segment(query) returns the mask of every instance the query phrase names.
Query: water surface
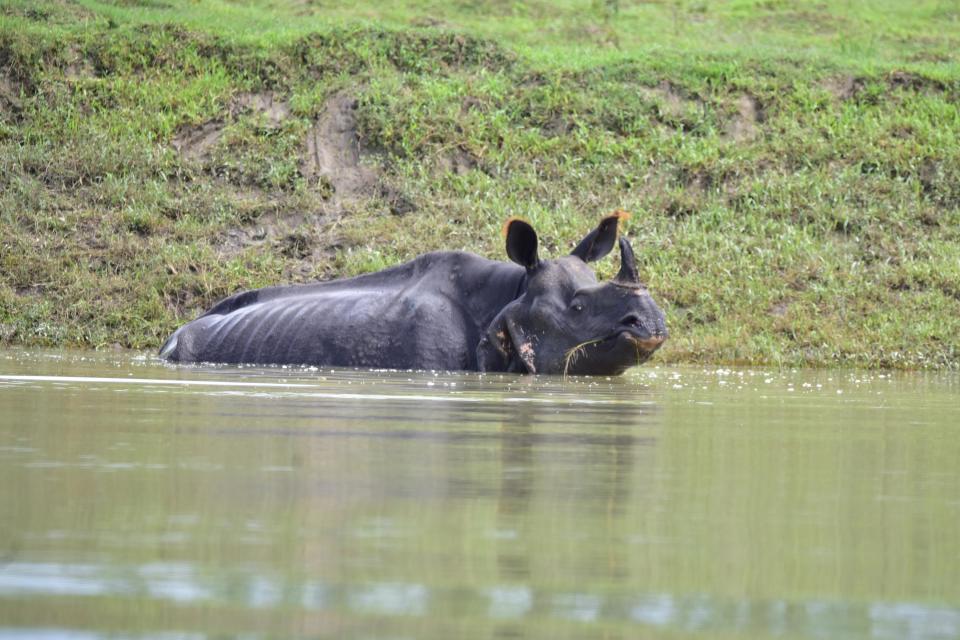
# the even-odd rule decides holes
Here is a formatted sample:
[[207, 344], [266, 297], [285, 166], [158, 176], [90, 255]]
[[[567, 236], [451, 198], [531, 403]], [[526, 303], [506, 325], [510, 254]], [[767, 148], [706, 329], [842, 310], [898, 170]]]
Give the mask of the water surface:
[[274, 368], [169, 367], [151, 356], [74, 352], [0, 351], [0, 640], [12, 638], [573, 638], [960, 638], [960, 379], [953, 374], [792, 371], [645, 366], [617, 379], [575, 379]]

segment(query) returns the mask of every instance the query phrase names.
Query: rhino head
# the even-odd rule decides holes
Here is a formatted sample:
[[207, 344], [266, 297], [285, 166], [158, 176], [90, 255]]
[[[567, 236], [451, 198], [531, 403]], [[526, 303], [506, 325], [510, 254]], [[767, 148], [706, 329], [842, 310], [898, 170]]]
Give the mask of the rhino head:
[[[619, 375], [632, 366], [642, 364], [661, 346], [668, 336], [664, 316], [639, 278], [631, 245], [625, 237], [618, 237], [619, 221], [623, 214], [618, 212], [604, 218], [577, 246], [570, 255], [555, 259], [540, 260], [537, 234], [527, 222], [515, 219], [508, 221], [506, 228], [506, 251], [511, 260], [526, 269], [526, 286], [524, 294], [504, 307], [491, 323], [477, 348], [479, 369], [486, 371], [509, 371], [550, 374], [593, 375]], [[609, 282], [600, 283], [588, 264], [606, 256], [617, 243], [620, 249], [621, 265], [618, 275]]]

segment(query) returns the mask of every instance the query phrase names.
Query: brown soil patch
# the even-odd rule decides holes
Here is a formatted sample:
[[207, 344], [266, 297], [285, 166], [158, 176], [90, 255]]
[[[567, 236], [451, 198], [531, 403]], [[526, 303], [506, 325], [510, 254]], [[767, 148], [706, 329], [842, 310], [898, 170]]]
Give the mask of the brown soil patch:
[[902, 88], [919, 92], [943, 92], [948, 88], [939, 80], [904, 71], [893, 71], [888, 76], [887, 81], [891, 89]]
[[475, 169], [479, 166], [479, 159], [469, 151], [461, 147], [457, 147], [441, 156], [438, 165], [441, 173], [452, 173], [458, 175], [463, 175]]
[[921, 51], [908, 57], [909, 62], [920, 62], [945, 63], [953, 62], [954, 57], [946, 53], [938, 51]]
[[[839, 15], [825, 11], [820, 12], [804, 10], [788, 10], [774, 12], [747, 21], [747, 25], [755, 29], [770, 31], [781, 31], [827, 35], [845, 31], [849, 26], [849, 20]], [[788, 8], [785, 4], [783, 8]]]
[[316, 14], [322, 10], [322, 3], [318, 0], [297, 0], [293, 5], [295, 15], [300, 16], [311, 16]]
[[301, 172], [311, 185], [330, 186], [336, 199], [351, 198], [374, 195], [380, 178], [375, 171], [361, 163], [361, 145], [357, 129], [355, 112], [358, 104], [356, 99], [344, 93], [339, 93], [327, 100], [322, 113], [308, 132], [305, 146], [301, 161]]
[[645, 100], [653, 103], [657, 108], [657, 112], [654, 116], [657, 125], [663, 127], [674, 130], [687, 130], [692, 127], [690, 112], [703, 107], [703, 101], [695, 95], [691, 95], [683, 89], [664, 79], [655, 87], [641, 87], [640, 92]]
[[252, 191], [225, 186], [230, 200], [231, 208], [237, 211], [253, 210], [254, 220], [242, 221], [240, 226], [230, 228], [219, 238], [218, 248], [225, 256], [233, 256], [252, 246], [276, 243], [281, 238], [291, 234], [306, 223], [307, 217], [302, 214], [291, 214], [284, 211], [281, 202], [262, 192]]
[[837, 76], [839, 77], [828, 78], [821, 82], [821, 87], [827, 91], [837, 100], [843, 101], [848, 100], [856, 96], [867, 85], [864, 79], [851, 76]]
[[758, 134], [757, 124], [763, 121], [765, 116], [762, 105], [754, 96], [744, 95], [737, 101], [737, 114], [728, 124], [725, 132], [728, 137], [738, 142], [753, 140]]
[[788, 311], [790, 307], [790, 303], [785, 301], [781, 301], [776, 303], [770, 308], [768, 312], [771, 316], [779, 318], [786, 316]]
[[[172, 145], [182, 158], [193, 162], [207, 160], [212, 149], [222, 137], [225, 124], [222, 120], [213, 120], [199, 125], [189, 125], [179, 128], [172, 141]], [[229, 111], [231, 118], [246, 113], [255, 113], [262, 114], [270, 128], [278, 128], [291, 114], [289, 103], [280, 99], [273, 93], [265, 92], [263, 93], [239, 93], [231, 100]]]
[[96, 73], [93, 64], [88, 60], [85, 59], [73, 62], [68, 65], [65, 70], [65, 76], [68, 81], [76, 81], [95, 77]]
[[671, 116], [678, 117], [683, 116], [686, 106], [686, 101], [681, 91], [671, 83], [663, 80], [660, 84], [652, 88], [647, 87], [641, 88], [641, 93], [647, 98], [658, 102], [664, 107], [667, 114]]
[[[888, 89], [892, 91], [899, 89], [930, 94], [946, 92], [948, 88], [942, 81], [905, 71], [892, 71], [885, 78], [877, 80], [885, 83]], [[840, 76], [826, 79], [820, 82], [820, 86], [831, 94], [837, 101], [844, 101], [856, 98], [867, 86], [867, 79], [850, 76]]]
[[45, 295], [46, 290], [50, 283], [41, 283], [37, 284], [32, 284], [15, 288], [14, 291], [15, 295], [22, 297], [40, 297]]
[[386, 183], [382, 183], [379, 190], [379, 196], [386, 204], [391, 214], [401, 216], [416, 211], [417, 207], [402, 191]]
[[487, 111], [482, 101], [478, 98], [474, 96], [467, 96], [462, 100], [461, 105], [460, 114], [464, 115], [474, 111], [484, 113]]
[[230, 113], [235, 116], [247, 112], [258, 113], [264, 116], [270, 127], [275, 128], [279, 127], [291, 114], [289, 103], [279, 98], [276, 94], [269, 92], [259, 93], [240, 93], [231, 100]]
[[222, 137], [224, 125], [222, 121], [212, 121], [201, 125], [192, 125], [181, 128], [172, 140], [172, 145], [182, 158], [192, 161], [200, 161], [209, 157], [210, 151]]
[[443, 20], [432, 17], [422, 16], [411, 19], [410, 22], [411, 26], [422, 28], [447, 29], [451, 29], [455, 28], [452, 24]]
[[84, 79], [92, 78], [96, 76], [96, 70], [92, 62], [79, 51], [75, 47], [70, 47], [69, 54], [71, 59], [64, 70], [64, 75], [68, 81], [76, 81]]
[[604, 24], [588, 23], [573, 31], [572, 36], [577, 39], [583, 39], [601, 46], [619, 48], [620, 42], [619, 36], [615, 28]]
[[0, 114], [9, 112], [18, 113], [22, 110], [22, 102], [20, 98], [21, 91], [19, 85], [11, 79], [5, 75], [0, 75]]
[[289, 258], [284, 265], [283, 279], [301, 280], [317, 276], [319, 267], [331, 264], [332, 259], [342, 244], [336, 230], [336, 223], [343, 211], [337, 210], [324, 211], [324, 207], [288, 200], [283, 193], [270, 193], [255, 189], [241, 187], [222, 181], [217, 181], [217, 195], [234, 213], [238, 224], [225, 229], [212, 244], [223, 260], [232, 259], [248, 251], [271, 253]]
[[272, 252], [286, 257], [283, 274], [284, 279], [300, 280], [317, 277], [317, 267], [330, 264], [342, 244], [331, 223], [337, 216], [288, 214], [277, 213], [266, 216], [250, 226], [232, 228], [219, 238], [217, 249], [223, 257], [234, 257], [248, 250]]
[[918, 175], [923, 192], [927, 195], [935, 194], [944, 179], [943, 162], [929, 158], [923, 160], [920, 164]]
[[541, 132], [544, 137], [551, 138], [563, 136], [569, 134], [574, 128], [574, 122], [567, 118], [559, 116], [556, 116], [551, 119], [541, 128]]

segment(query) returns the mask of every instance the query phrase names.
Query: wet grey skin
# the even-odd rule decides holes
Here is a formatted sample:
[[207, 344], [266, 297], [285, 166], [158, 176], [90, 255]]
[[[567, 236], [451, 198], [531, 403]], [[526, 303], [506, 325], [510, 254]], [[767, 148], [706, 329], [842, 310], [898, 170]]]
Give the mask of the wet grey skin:
[[621, 268], [615, 279], [601, 284], [588, 264], [606, 256], [618, 242], [619, 213], [603, 218], [567, 257], [543, 260], [538, 257], [538, 235], [528, 223], [513, 218], [505, 227], [507, 253], [512, 263], [489, 260], [468, 252], [433, 252], [380, 272], [330, 282], [265, 288], [234, 294], [173, 333], [160, 350], [160, 355], [172, 362], [281, 364], [392, 369], [455, 370], [581, 375], [617, 375], [648, 360], [668, 337], [664, 316], [639, 278], [632, 249], [626, 237], [619, 237]]

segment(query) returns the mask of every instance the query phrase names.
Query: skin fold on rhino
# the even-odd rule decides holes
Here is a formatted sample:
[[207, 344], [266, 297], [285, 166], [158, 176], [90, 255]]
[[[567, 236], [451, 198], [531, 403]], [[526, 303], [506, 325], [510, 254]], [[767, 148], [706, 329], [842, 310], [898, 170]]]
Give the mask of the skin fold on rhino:
[[[434, 370], [454, 370], [585, 375], [616, 375], [649, 359], [667, 337], [664, 316], [639, 279], [633, 251], [626, 237], [617, 237], [621, 212], [604, 217], [567, 257], [540, 260], [537, 234], [527, 222], [513, 218], [505, 224], [506, 250], [511, 263], [489, 260], [468, 252], [432, 252], [383, 271], [330, 282], [264, 288], [231, 295], [173, 333], [160, 350], [161, 357], [173, 362], [276, 364]], [[613, 280], [601, 284], [588, 264], [606, 256], [619, 243], [622, 268]]]

